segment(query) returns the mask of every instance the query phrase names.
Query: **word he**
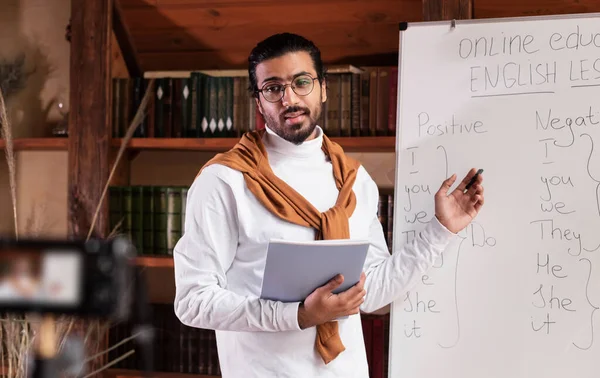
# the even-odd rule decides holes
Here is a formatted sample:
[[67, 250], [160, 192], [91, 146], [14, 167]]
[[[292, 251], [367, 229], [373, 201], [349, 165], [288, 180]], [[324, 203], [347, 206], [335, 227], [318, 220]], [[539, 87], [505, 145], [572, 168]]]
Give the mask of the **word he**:
[[564, 269], [562, 266], [557, 264], [551, 265], [550, 262], [550, 255], [546, 252], [545, 261], [541, 263], [540, 257], [540, 253], [537, 253], [537, 274], [539, 274], [542, 269], [540, 268], [546, 268], [545, 270], [547, 275], [551, 275], [550, 274], [556, 278], [563, 279], [569, 276], [565, 274], [563, 275], [559, 273]]
[[454, 114], [451, 119], [444, 122], [430, 122], [430, 115], [426, 112], [421, 112], [418, 116], [418, 137], [427, 136], [433, 136], [456, 135], [473, 133], [477, 134], [486, 133], [483, 122], [477, 120], [469, 123], [456, 123]]

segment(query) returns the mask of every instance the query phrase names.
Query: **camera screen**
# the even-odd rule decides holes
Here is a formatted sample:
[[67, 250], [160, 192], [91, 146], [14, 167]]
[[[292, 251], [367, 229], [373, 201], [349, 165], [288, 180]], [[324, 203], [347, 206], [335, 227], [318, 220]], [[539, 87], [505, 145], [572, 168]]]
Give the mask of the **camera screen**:
[[83, 256], [77, 253], [61, 250], [31, 250], [20, 248], [14, 252], [8, 251], [0, 253], [0, 304], [32, 306], [77, 306], [81, 300], [81, 275], [83, 263]]

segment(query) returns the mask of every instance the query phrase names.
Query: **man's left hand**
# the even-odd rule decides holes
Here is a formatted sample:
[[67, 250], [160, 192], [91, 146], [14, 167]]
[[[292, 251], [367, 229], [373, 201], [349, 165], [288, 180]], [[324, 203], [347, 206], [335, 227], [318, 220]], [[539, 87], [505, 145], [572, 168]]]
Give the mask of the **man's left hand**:
[[454, 183], [456, 179], [456, 173], [444, 181], [435, 196], [435, 214], [439, 221], [443, 225], [450, 231], [454, 233], [458, 233], [468, 225], [476, 217], [484, 203], [484, 197], [483, 193], [484, 189], [482, 185], [483, 178], [480, 174], [473, 185], [465, 192], [465, 188], [473, 176], [476, 174], [477, 170], [472, 168], [453, 192], [448, 194], [449, 189]]

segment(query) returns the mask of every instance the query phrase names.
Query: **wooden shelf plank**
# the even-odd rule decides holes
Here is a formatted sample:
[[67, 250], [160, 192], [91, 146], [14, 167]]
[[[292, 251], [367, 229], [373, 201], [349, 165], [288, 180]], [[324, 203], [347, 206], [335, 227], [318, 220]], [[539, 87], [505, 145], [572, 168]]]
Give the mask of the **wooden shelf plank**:
[[135, 260], [135, 264], [139, 266], [152, 267], [157, 268], [170, 268], [174, 267], [173, 257], [167, 256], [138, 256]]
[[[132, 138], [128, 144], [128, 149], [133, 150], [185, 150], [215, 152], [222, 152], [230, 149], [238, 142], [239, 138]], [[339, 144], [348, 152], [394, 152], [396, 140], [394, 136], [389, 137], [332, 137], [331, 140]], [[113, 147], [118, 147], [122, 144], [122, 139], [113, 139], [111, 143]]]
[[[129, 142], [127, 147], [131, 150], [181, 150], [204, 151], [220, 152], [225, 151], [233, 147], [238, 140], [238, 138], [132, 138]], [[115, 147], [119, 147], [122, 143], [122, 139], [113, 139], [111, 144]]]
[[[149, 376], [158, 378], [217, 378], [221, 376], [200, 375], [196, 374], [184, 373], [158, 372], [152, 372]], [[121, 369], [107, 369], [107, 376], [116, 378], [120, 377], [135, 378], [143, 378], [148, 376], [143, 374], [142, 371], [135, 370]]]
[[[68, 138], [57, 137], [55, 138], [18, 138], [13, 140], [13, 146], [14, 150], [67, 150]], [[4, 149], [6, 145], [5, 139], [0, 139], [0, 149]]]

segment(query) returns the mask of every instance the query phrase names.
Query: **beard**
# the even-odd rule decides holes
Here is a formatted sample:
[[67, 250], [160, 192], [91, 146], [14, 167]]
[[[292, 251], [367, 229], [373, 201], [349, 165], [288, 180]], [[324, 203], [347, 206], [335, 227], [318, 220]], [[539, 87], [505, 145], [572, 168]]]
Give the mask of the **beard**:
[[[286, 111], [279, 115], [273, 115], [267, 113], [263, 114], [267, 126], [282, 138], [296, 145], [300, 145], [308, 138], [312, 135], [317, 125], [317, 121], [320, 117], [323, 103], [319, 102], [318, 106], [312, 111], [307, 108], [297, 106], [289, 107]], [[286, 115], [290, 114], [296, 112], [304, 112], [304, 119], [299, 122], [290, 124], [286, 122]]]

